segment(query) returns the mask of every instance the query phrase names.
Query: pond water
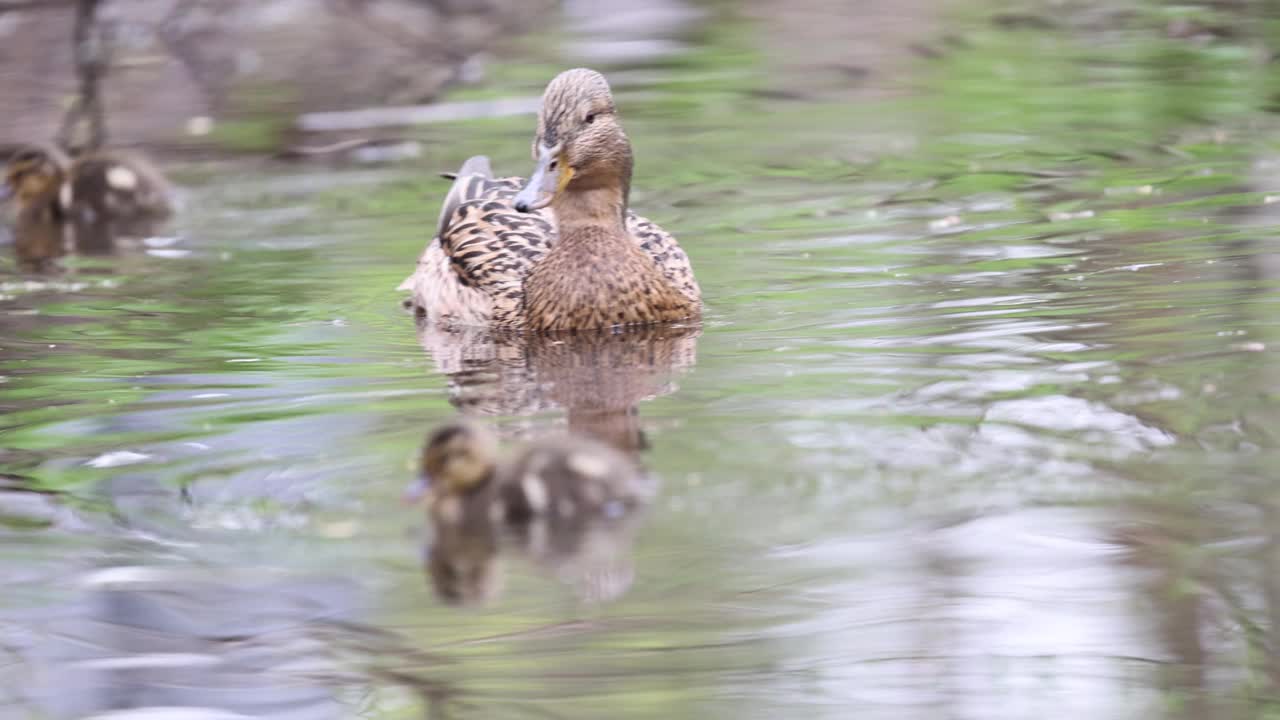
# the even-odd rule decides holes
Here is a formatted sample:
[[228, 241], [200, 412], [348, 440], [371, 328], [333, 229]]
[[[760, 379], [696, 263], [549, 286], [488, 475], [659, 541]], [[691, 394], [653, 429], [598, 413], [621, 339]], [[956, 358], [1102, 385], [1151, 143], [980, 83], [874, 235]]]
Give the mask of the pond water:
[[[1280, 498], [1275, 487], [1280, 420], [1280, 176], [1269, 68], [1255, 45], [1276, 20], [1139, 6], [1046, 19], [953, 8], [942, 18], [950, 29], [894, 71], [834, 65], [815, 73], [761, 41], [770, 24], [717, 14], [673, 56], [617, 82], [623, 118], [637, 150], [634, 206], [676, 233], [695, 264], [708, 306], [699, 331], [614, 337], [594, 346], [496, 345], [482, 336], [417, 332], [394, 290], [429, 237], [446, 183], [433, 175], [481, 151], [510, 173], [528, 173], [529, 116], [423, 128], [424, 157], [388, 170], [236, 160], [175, 166], [186, 197], [177, 240], [84, 261], [56, 280], [5, 273], [0, 289], [0, 718], [148, 717], [217, 718], [780, 718], [1271, 717], [1280, 697]], [[489, 417], [510, 439], [566, 423], [638, 447], [665, 485], [645, 516], [553, 552], [504, 556], [488, 604], [461, 608], [440, 600], [423, 568], [431, 537], [420, 511], [400, 502], [425, 433], [461, 410]], [[557, 63], [501, 64], [484, 94], [535, 94]], [[1216, 22], [1237, 32], [1173, 32]]]

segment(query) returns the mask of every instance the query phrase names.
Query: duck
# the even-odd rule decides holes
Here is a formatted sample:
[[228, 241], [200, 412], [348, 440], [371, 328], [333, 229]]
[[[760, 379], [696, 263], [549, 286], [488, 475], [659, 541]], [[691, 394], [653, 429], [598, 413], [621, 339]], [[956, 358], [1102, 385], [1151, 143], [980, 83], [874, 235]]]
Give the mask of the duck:
[[63, 204], [60, 199], [71, 160], [55, 146], [24, 146], [14, 151], [5, 168], [4, 181], [0, 188], [0, 199], [10, 200], [14, 207], [13, 231], [15, 254], [19, 267], [24, 271], [41, 273], [55, 271], [58, 267], [57, 262], [67, 251], [66, 219]]
[[84, 253], [111, 252], [118, 237], [148, 235], [154, 225], [172, 216], [171, 187], [160, 171], [140, 153], [126, 150], [91, 150], [73, 158], [52, 144], [32, 144], [20, 147], [9, 159], [5, 174], [5, 187], [16, 203], [15, 245], [20, 260], [40, 256], [55, 258], [65, 254], [67, 244]]
[[399, 287], [412, 293], [407, 303], [417, 315], [447, 326], [481, 326], [505, 331], [562, 332], [696, 321], [702, 312], [701, 292], [687, 254], [669, 232], [631, 211], [629, 203], [633, 163], [632, 146], [619, 121], [617, 108], [606, 78], [594, 70], [579, 68], [560, 73], [548, 84], [542, 98], [533, 145], [534, 170], [528, 181], [518, 177], [495, 178], [488, 157], [473, 156], [455, 173], [438, 218], [435, 235], [419, 258], [415, 271]]
[[650, 502], [656, 493], [656, 480], [627, 454], [603, 442], [585, 435], [564, 433], [536, 438], [505, 457], [500, 457], [497, 435], [491, 428], [467, 418], [446, 423], [429, 434], [421, 453], [421, 471], [417, 488], [420, 494], [429, 494], [429, 516], [440, 526], [463, 522], [476, 514], [512, 527], [540, 518], [565, 518], [588, 515], [619, 516]]
[[134, 150], [112, 149], [88, 152], [73, 159], [62, 200], [65, 213], [73, 224], [76, 250], [83, 253], [101, 253], [113, 251], [117, 238], [126, 237], [141, 238], [153, 233], [156, 226], [173, 215], [172, 187], [160, 170], [143, 154]]
[[425, 494], [434, 537], [424, 558], [424, 567], [439, 597], [453, 605], [482, 605], [499, 595], [502, 587], [501, 548], [505, 545], [521, 549], [529, 558], [571, 584], [582, 598], [597, 601], [616, 598], [629, 586], [634, 575], [629, 558], [630, 541], [639, 524], [640, 510], [656, 496], [657, 484], [629, 455], [588, 436], [569, 434], [546, 437], [529, 443], [501, 459], [496, 432], [466, 417], [443, 425], [429, 434], [422, 450], [420, 479], [410, 498]]

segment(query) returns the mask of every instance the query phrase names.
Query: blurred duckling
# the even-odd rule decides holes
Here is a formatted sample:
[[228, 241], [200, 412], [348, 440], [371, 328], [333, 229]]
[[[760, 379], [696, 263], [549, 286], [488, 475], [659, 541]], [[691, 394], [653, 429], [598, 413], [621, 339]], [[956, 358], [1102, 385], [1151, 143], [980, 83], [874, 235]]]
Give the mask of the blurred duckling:
[[455, 604], [479, 604], [496, 597], [502, 584], [499, 560], [500, 537], [511, 537], [541, 564], [563, 569], [569, 566], [576, 584], [593, 587], [580, 593], [587, 599], [602, 600], [617, 596], [630, 584], [629, 539], [635, 528], [633, 510], [652, 501], [658, 483], [620, 450], [588, 437], [566, 435], [535, 440], [504, 459], [499, 458], [498, 440], [491, 429], [465, 419], [446, 424], [429, 435], [422, 454], [421, 491], [429, 492], [428, 510], [435, 535], [425, 565], [440, 598]]
[[31, 272], [47, 272], [57, 268], [57, 259], [66, 253], [67, 238], [64, 207], [60, 196], [64, 189], [70, 159], [54, 146], [29, 146], [18, 149], [10, 158], [5, 169], [3, 185], [0, 185], [0, 199], [11, 201], [14, 206], [14, 239], [15, 253], [20, 269]]
[[52, 145], [39, 144], [21, 147], [10, 159], [5, 174], [7, 189], [18, 206], [15, 239], [20, 259], [38, 254], [56, 257], [64, 254], [66, 241], [71, 238], [77, 251], [89, 253], [110, 252], [119, 237], [139, 237], [151, 234], [156, 225], [172, 215], [171, 188], [159, 170], [140, 154], [127, 151], [95, 151], [72, 159]]
[[87, 253], [111, 252], [120, 237], [142, 238], [153, 233], [157, 225], [173, 214], [171, 186], [159, 170], [138, 152], [116, 150], [93, 152], [74, 159], [68, 175], [68, 185], [62, 196], [65, 215], [71, 219], [74, 229], [76, 250]]
[[437, 428], [428, 438], [422, 454], [421, 485], [431, 493], [430, 508], [433, 519], [443, 523], [458, 522], [477, 506], [492, 520], [515, 525], [539, 517], [568, 517], [582, 515], [616, 516], [650, 501], [656, 493], [656, 482], [621, 451], [591, 438], [573, 435], [540, 438], [500, 460], [496, 435], [489, 427], [461, 419]]

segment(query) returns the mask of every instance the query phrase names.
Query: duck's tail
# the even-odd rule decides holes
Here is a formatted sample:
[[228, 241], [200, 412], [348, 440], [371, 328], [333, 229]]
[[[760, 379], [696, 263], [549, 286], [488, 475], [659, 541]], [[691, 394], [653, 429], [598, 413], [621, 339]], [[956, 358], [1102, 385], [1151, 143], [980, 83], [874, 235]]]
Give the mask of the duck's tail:
[[486, 181], [493, 178], [490, 161], [486, 156], [476, 155], [465, 161], [457, 173], [443, 173], [442, 177], [455, 180], [446, 196], [442, 206], [437, 225], [437, 236], [443, 235], [447, 228], [449, 222], [460, 204], [481, 196], [487, 185]]
[[[481, 196], [488, 182], [492, 180], [492, 171], [489, 159], [485, 156], [479, 155], [467, 159], [456, 173], [441, 173], [441, 177], [455, 181], [446, 195], [437, 221], [436, 238], [442, 237], [448, 228], [449, 224], [460, 205], [467, 201]], [[415, 284], [419, 277], [419, 270], [415, 272], [399, 285], [398, 290], [414, 290]], [[412, 305], [414, 301], [409, 299], [405, 305]]]
[[455, 173], [441, 173], [442, 177], [452, 180], [462, 176], [475, 174], [488, 178], [492, 178], [492, 171], [490, 162], [487, 156], [477, 155], [466, 160], [459, 170]]

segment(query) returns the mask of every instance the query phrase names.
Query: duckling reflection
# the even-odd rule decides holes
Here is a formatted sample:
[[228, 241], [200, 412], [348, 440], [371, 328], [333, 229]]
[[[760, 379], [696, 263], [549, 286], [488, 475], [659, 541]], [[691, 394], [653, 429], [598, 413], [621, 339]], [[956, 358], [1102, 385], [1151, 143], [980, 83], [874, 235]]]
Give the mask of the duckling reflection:
[[[638, 456], [649, 447], [638, 408], [639, 403], [675, 391], [675, 378], [695, 365], [699, 326], [659, 325], [629, 328], [621, 332], [589, 331], [566, 335], [520, 335], [479, 328], [445, 328], [423, 321], [418, 324], [419, 341], [449, 382], [449, 401], [465, 415], [527, 415], [564, 410], [569, 431], [556, 439], [533, 439], [524, 452], [543, 447], [552, 454], [603, 446], [608, 467], [625, 468], [621, 474], [641, 473]], [[456, 507], [464, 508], [451, 523], [448, 502], [444, 518], [433, 517], [435, 539], [425, 560], [427, 571], [443, 600], [459, 604], [478, 604], [494, 599], [501, 592], [499, 558], [502, 548], [517, 549], [534, 564], [568, 583], [583, 600], [608, 601], [627, 591], [632, 579], [630, 547], [645, 515], [629, 505], [622, 514], [584, 510], [575, 503], [572, 513], [544, 512], [522, 521], [489, 515], [485, 495], [496, 493], [497, 481], [472, 479], [483, 494]], [[497, 451], [492, 431], [485, 429], [493, 445], [478, 444], [494, 471], [514, 465], [496, 463]], [[528, 432], [515, 424], [503, 430], [518, 439]], [[434, 478], [433, 502], [439, 495], [440, 478]], [[431, 435], [424, 450], [424, 461], [434, 445]], [[455, 497], [472, 497], [469, 493], [452, 492]], [[472, 437], [460, 434], [454, 442]]]
[[426, 557], [426, 569], [441, 599], [456, 604], [479, 604], [494, 599], [501, 591], [500, 548], [513, 546], [575, 588], [581, 598], [598, 602], [616, 597], [629, 587], [632, 576], [629, 552], [640, 509], [655, 496], [658, 483], [622, 451], [592, 438], [571, 434], [540, 438], [500, 459], [495, 432], [471, 420], [458, 420], [437, 429], [428, 436], [422, 454], [422, 482], [429, 491], [428, 511], [436, 537]]
[[55, 146], [44, 144], [21, 146], [9, 159], [5, 171], [3, 194], [12, 196], [16, 207], [14, 224], [15, 250], [20, 266], [28, 271], [46, 271], [56, 267], [56, 260], [66, 254], [69, 244], [82, 253], [104, 253], [114, 251], [118, 238], [147, 236], [172, 214], [170, 186], [159, 171], [140, 154], [126, 151], [96, 151], [72, 159]]

